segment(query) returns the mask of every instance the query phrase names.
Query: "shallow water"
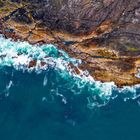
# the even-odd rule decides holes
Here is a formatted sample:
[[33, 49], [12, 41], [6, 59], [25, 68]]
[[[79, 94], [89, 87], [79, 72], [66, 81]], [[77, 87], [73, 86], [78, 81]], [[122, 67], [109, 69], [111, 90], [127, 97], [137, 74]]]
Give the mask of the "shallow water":
[[[50, 44], [41, 46], [32, 46], [25, 42], [15, 42], [4, 39], [1, 35], [0, 40], [0, 113], [0, 140], [57, 140], [74, 140], [79, 139], [83, 140], [87, 139], [104, 140], [139, 140], [140, 137], [139, 132], [140, 120], [139, 122], [140, 114], [140, 86], [138, 85], [131, 87], [125, 87], [121, 89], [117, 88], [113, 82], [109, 83], [102, 83], [91, 78], [87, 71], [82, 71], [79, 77], [67, 64], [72, 63], [76, 68], [82, 62], [69, 57], [66, 53], [57, 49], [57, 47]], [[29, 68], [30, 61], [37, 61], [36, 66]], [[46, 65], [41, 65], [42, 60]]]

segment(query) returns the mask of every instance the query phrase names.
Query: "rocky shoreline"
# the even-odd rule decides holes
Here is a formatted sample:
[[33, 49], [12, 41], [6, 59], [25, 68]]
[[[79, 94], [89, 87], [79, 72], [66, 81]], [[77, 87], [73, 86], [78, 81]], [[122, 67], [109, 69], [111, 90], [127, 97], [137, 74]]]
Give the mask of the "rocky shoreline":
[[15, 40], [27, 41], [32, 44], [38, 44], [51, 43], [57, 45], [60, 49], [64, 50], [72, 57], [79, 59], [81, 59], [83, 63], [79, 67], [84, 70], [88, 70], [90, 74], [97, 80], [104, 82], [108, 82], [112, 81], [120, 87], [122, 86], [140, 84], [140, 78], [136, 77], [136, 73], [137, 74], [140, 67], [140, 1], [138, 0], [135, 1], [131, 0], [100, 0], [99, 2], [92, 0], [56, 0], [48, 1], [28, 0], [24, 1], [20, 0], [10, 0], [4, 1], [0, 0], [0, 33], [4, 35], [7, 38], [11, 38]]

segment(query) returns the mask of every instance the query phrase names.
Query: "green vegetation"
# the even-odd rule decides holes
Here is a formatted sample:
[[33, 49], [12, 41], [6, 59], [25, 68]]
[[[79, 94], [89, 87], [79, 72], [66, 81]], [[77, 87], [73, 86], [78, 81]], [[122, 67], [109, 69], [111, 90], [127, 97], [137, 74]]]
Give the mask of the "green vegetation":
[[132, 46], [128, 46], [127, 49], [129, 51], [130, 51], [134, 52], [140, 50], [137, 48]]

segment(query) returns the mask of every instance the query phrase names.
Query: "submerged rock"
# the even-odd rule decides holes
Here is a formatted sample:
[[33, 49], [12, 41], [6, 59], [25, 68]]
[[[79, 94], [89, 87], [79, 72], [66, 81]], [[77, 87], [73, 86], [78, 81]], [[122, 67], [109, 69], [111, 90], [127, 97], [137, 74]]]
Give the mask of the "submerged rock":
[[[33, 44], [38, 43], [52, 43], [56, 44], [59, 48], [65, 50], [71, 56], [82, 60], [81, 69], [87, 69], [90, 73], [95, 79], [100, 80], [104, 82], [109, 81], [114, 81], [118, 86], [127, 85], [131, 85], [140, 83], [140, 78], [135, 76], [140, 66], [140, 1], [138, 0], [80, 0], [13, 0], [3, 1], [3, 5], [0, 9], [0, 19], [1, 33], [7, 37], [11, 37], [14, 39], [18, 39], [25, 40]], [[12, 29], [12, 32], [7, 32], [8, 29]]]

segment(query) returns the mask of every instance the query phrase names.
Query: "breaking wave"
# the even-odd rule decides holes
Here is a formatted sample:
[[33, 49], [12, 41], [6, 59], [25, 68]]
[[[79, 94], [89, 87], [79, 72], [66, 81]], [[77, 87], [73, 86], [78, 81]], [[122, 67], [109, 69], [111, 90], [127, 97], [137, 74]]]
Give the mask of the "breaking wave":
[[[124, 101], [131, 99], [136, 100], [140, 95], [139, 90], [140, 92], [140, 85], [135, 85], [130, 87], [126, 86], [122, 88], [118, 88], [113, 82], [109, 82], [103, 83], [99, 81], [95, 81], [89, 74], [88, 71], [83, 71], [78, 68], [78, 65], [82, 63], [81, 60], [74, 59], [69, 57], [68, 54], [61, 50], [60, 50], [55, 46], [51, 44], [41, 45], [42, 46], [35, 45], [31, 45], [26, 42], [21, 42], [19, 41], [15, 42], [10, 39], [6, 39], [0, 35], [0, 82], [1, 80], [0, 87], [0, 94], [9, 97], [12, 87], [16, 87], [19, 80], [22, 85], [22, 79], [31, 75], [40, 75], [40, 77], [43, 77], [42, 81], [42, 87], [45, 87], [51, 84], [52, 86], [49, 92], [49, 100], [47, 95], [42, 97], [42, 101], [49, 102], [51, 96], [51, 101], [53, 101], [55, 97], [60, 97], [63, 104], [68, 104], [68, 97], [67, 93], [75, 95], [85, 95], [85, 99], [87, 103], [87, 107], [91, 108], [104, 106], [111, 100], [121, 96]], [[5, 75], [9, 75], [7, 79]], [[32, 82], [36, 82], [33, 79]], [[18, 78], [14, 78], [18, 76]], [[78, 69], [78, 75], [77, 71]], [[2, 80], [5, 79], [5, 81]]]

